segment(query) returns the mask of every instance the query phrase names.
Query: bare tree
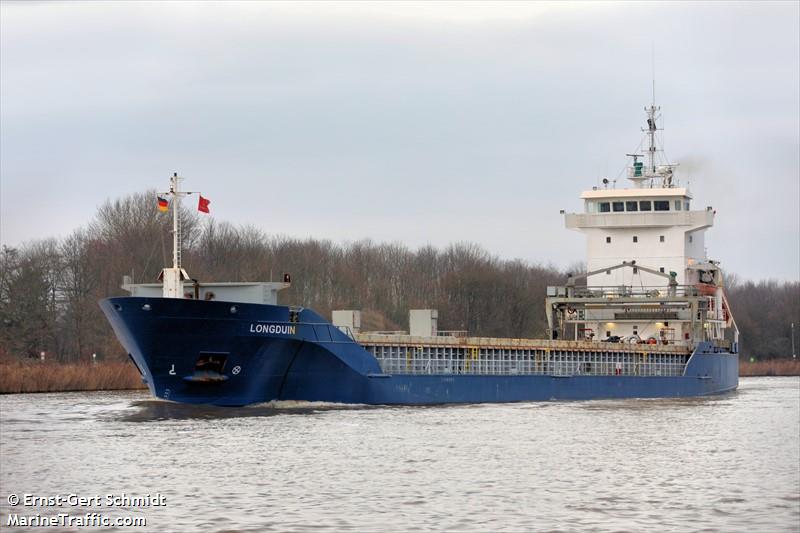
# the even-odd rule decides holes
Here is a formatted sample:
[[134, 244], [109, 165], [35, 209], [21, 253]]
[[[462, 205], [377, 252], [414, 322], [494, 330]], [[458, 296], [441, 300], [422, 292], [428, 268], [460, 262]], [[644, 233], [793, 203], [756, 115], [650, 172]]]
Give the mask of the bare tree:
[[[442, 250], [426, 245], [414, 251], [399, 243], [375, 243], [369, 240], [338, 244], [323, 240], [271, 236], [252, 226], [239, 227], [209, 218], [202, 226], [194, 212], [186, 208], [182, 213], [184, 234], [184, 264], [191, 275], [202, 281], [248, 281], [281, 279], [284, 272], [292, 273], [293, 285], [279, 297], [282, 303], [305, 305], [325, 314], [336, 308], [356, 308], [365, 311], [364, 323], [380, 329], [405, 328], [409, 308], [438, 308], [441, 329], [467, 330], [474, 335], [509, 337], [539, 337], [545, 335], [544, 299], [547, 285], [563, 284], [567, 274], [552, 266], [498, 258], [474, 243], [456, 243]], [[153, 190], [104, 203], [87, 229], [78, 229], [60, 243], [53, 238], [12, 248], [3, 245], [0, 257], [0, 355], [33, 356], [42, 351], [67, 359], [88, 357], [94, 351], [121, 358], [125, 356], [95, 302], [99, 299], [123, 293], [119, 287], [122, 275], [133, 274], [137, 281], [153, 281], [162, 267], [171, 263], [171, 215], [158, 212]], [[763, 358], [790, 356], [790, 323], [800, 324], [800, 282], [741, 282], [733, 275], [727, 275], [727, 292], [742, 334], [743, 353]], [[585, 264], [575, 262], [566, 272], [584, 272]]]

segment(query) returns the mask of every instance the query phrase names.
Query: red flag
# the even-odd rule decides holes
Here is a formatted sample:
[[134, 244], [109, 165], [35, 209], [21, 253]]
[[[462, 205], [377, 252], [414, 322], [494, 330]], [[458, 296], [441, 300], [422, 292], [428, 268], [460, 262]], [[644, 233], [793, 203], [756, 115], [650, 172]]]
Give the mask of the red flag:
[[210, 200], [205, 198], [201, 195], [199, 195], [198, 211], [206, 213], [210, 213], [209, 208]]

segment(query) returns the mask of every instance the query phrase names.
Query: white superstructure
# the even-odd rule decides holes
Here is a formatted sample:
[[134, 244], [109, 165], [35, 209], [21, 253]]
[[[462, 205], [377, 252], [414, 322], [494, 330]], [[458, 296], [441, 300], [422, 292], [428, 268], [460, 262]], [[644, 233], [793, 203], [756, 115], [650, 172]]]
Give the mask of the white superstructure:
[[[675, 272], [678, 284], [687, 284], [687, 266], [707, 261], [704, 231], [713, 225], [715, 213], [710, 207], [692, 211], [692, 198], [687, 188], [679, 187], [655, 187], [648, 188], [614, 189], [607, 188], [585, 191], [581, 194], [585, 207], [584, 213], [566, 215], [566, 227], [583, 232], [587, 237], [587, 271], [592, 272], [635, 259], [639, 264], [664, 273]], [[635, 269], [619, 269], [593, 274], [588, 278], [588, 285], [597, 286], [633, 285], [638, 286], [664, 285], [664, 278]]]
[[[653, 105], [646, 108], [648, 126], [646, 132], [649, 143], [645, 154], [629, 154], [633, 163], [627, 168], [631, 187], [616, 189], [604, 178], [604, 185], [583, 192], [584, 213], [566, 215], [566, 227], [583, 232], [587, 237], [587, 271], [592, 272], [633, 260], [642, 266], [665, 273], [675, 272], [678, 285], [692, 282], [686, 272], [689, 266], [707, 261], [704, 231], [713, 225], [715, 212], [711, 206], [693, 210], [691, 193], [687, 187], [681, 187], [673, 177], [676, 165], [669, 163], [657, 145], [656, 137], [659, 108]], [[587, 284], [591, 286], [615, 286], [624, 285], [643, 286], [664, 285], [665, 278], [636, 269], [608, 270], [589, 276]], [[647, 157], [647, 164], [638, 159]]]
[[[695, 207], [688, 187], [681, 186], [674, 177], [677, 165], [670, 163], [657, 143], [659, 108], [653, 104], [647, 108], [646, 147], [629, 156], [632, 160], [627, 170], [630, 187], [616, 189], [616, 181], [603, 180], [603, 184], [581, 193], [584, 206], [583, 213], [565, 213], [565, 227], [585, 233], [587, 240], [585, 298], [634, 297], [629, 306], [621, 311], [588, 306], [579, 313], [567, 305], [566, 323], [574, 324], [573, 336], [599, 339], [615, 337], [634, 339], [653, 338], [658, 341], [683, 342], [722, 339], [732, 320], [722, 286], [721, 273], [716, 263], [707, 258], [704, 232], [714, 224], [715, 212], [711, 206]], [[655, 302], [657, 307], [642, 303], [640, 310], [635, 295], [653, 298], [699, 298], [703, 301], [695, 311], [663, 301]], [[558, 298], [574, 296], [575, 280], [571, 278], [565, 291], [571, 294], [549, 294]], [[702, 307], [703, 317], [697, 314]]]

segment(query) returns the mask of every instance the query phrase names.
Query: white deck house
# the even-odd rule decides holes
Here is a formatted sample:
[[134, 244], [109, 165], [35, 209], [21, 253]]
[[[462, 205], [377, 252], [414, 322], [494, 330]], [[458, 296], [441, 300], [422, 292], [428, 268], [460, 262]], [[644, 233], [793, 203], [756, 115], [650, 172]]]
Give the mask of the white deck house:
[[[698, 340], [723, 339], [726, 327], [734, 326], [722, 288], [722, 276], [716, 263], [708, 259], [705, 246], [705, 231], [714, 224], [715, 212], [711, 206], [693, 210], [691, 191], [672, 180], [677, 165], [669, 163], [657, 145], [657, 106], [646, 107], [648, 127], [644, 130], [650, 143], [639, 153], [629, 155], [633, 163], [627, 168], [630, 188], [614, 188], [606, 178], [603, 186], [584, 191], [581, 195], [584, 205], [583, 213], [565, 213], [565, 226], [586, 234], [586, 288], [578, 291], [572, 279], [564, 294], [549, 294], [565, 304], [563, 297], [581, 296], [582, 305], [568, 305], [564, 322], [575, 325], [572, 332], [575, 337], [601, 339], [615, 337], [630, 339], [654, 339], [658, 342], [692, 343]], [[609, 305], [614, 298], [621, 308], [612, 309]], [[568, 331], [561, 326], [562, 335]]]
[[[679, 285], [687, 284], [686, 268], [691, 264], [707, 262], [704, 233], [714, 223], [714, 211], [709, 207], [699, 210], [691, 210], [691, 195], [687, 189], [678, 187], [670, 188], [604, 189], [584, 191], [581, 196], [585, 204], [585, 213], [566, 215], [566, 227], [583, 232], [587, 237], [587, 271], [591, 272], [618, 265], [625, 261], [636, 260], [638, 265], [665, 273], [676, 272]], [[665, 286], [665, 278], [634, 268], [610, 270], [589, 276], [587, 284], [591, 286]]]

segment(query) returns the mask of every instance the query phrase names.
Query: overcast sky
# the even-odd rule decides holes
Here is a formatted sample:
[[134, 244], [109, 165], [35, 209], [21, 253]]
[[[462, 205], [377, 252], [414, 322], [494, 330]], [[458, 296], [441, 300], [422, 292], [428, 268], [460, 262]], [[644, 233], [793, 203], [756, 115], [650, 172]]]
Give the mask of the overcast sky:
[[584, 236], [565, 229], [559, 210], [581, 210], [579, 194], [603, 177], [617, 178], [641, 140], [645, 106], [651, 102], [651, 50], [655, 47], [656, 98], [662, 109], [666, 152], [690, 183], [697, 209], [711, 204], [718, 214], [707, 240], [709, 255], [743, 278], [800, 279], [800, 83], [800, 11], [798, 2], [706, 3], [368, 3], [164, 2], [10, 3], [0, 3], [0, 240], [6, 245], [63, 234], [88, 223], [104, 200], [166, 185], [173, 170], [187, 178], [187, 186], [211, 198], [212, 217], [238, 224], [252, 224], [271, 234], [346, 240], [398, 241], [412, 247], [472, 240], [502, 258], [519, 258], [564, 267], [585, 257]]

